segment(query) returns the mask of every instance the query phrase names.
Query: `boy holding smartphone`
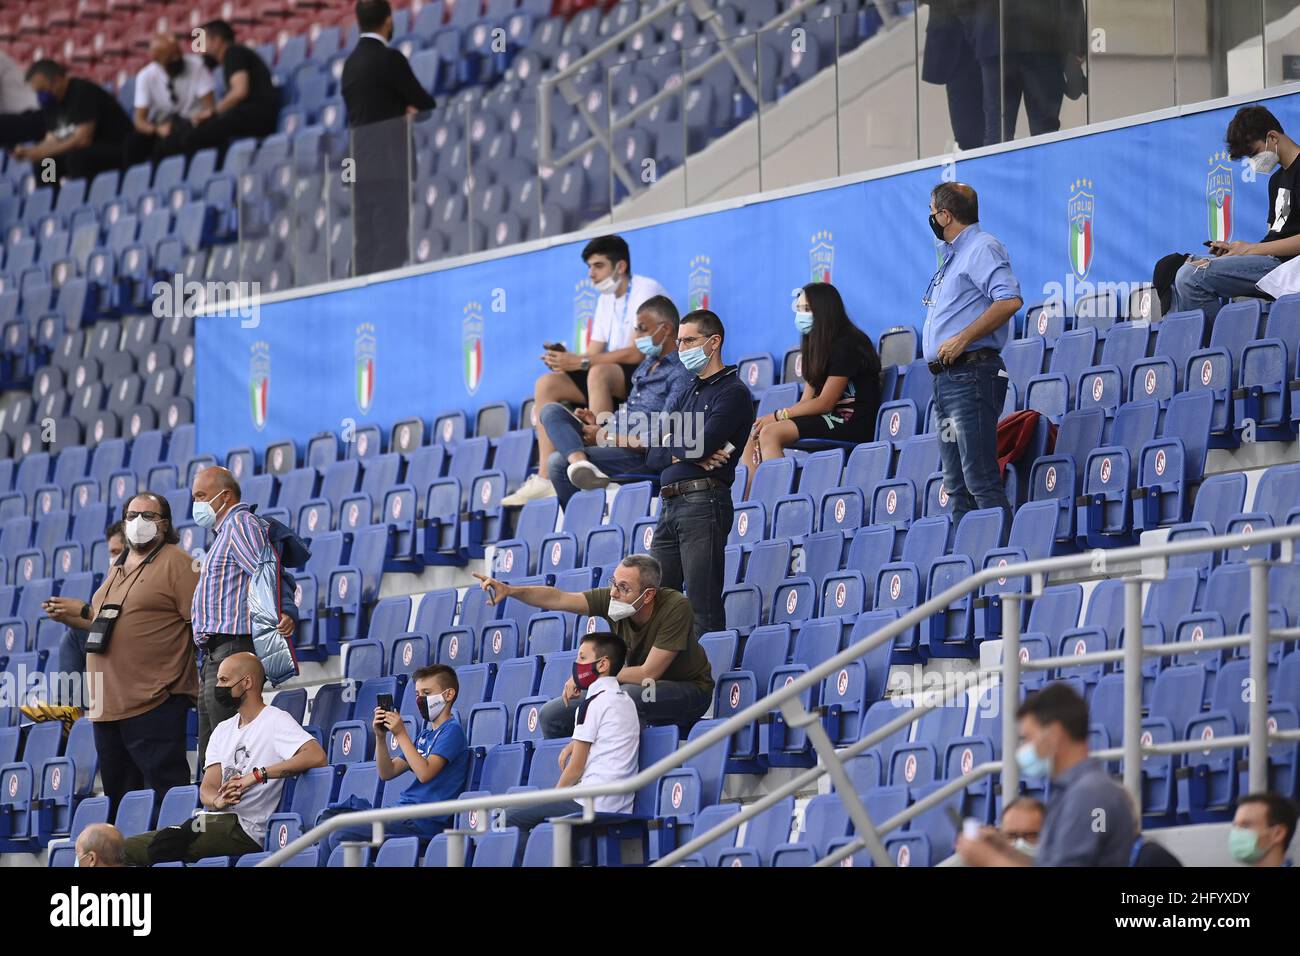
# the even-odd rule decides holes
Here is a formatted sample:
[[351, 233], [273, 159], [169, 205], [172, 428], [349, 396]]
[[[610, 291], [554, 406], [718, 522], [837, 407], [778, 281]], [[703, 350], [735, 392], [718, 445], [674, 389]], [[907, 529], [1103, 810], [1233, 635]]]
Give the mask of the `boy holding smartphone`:
[[[468, 735], [451, 709], [460, 692], [455, 670], [445, 665], [433, 665], [417, 669], [412, 676], [417, 692], [417, 704], [426, 724], [413, 741], [391, 699], [381, 699], [373, 714], [372, 728], [375, 734], [375, 761], [380, 778], [386, 782], [411, 770], [414, 779], [398, 798], [397, 805], [413, 805], [455, 799], [464, 791], [469, 764]], [[452, 823], [452, 815], [385, 823], [385, 836], [414, 836], [430, 840]], [[368, 824], [336, 830], [329, 838], [329, 851], [344, 841], [370, 841], [372, 826]], [[391, 732], [402, 756], [392, 758], [384, 736]], [[322, 817], [369, 808], [350, 804], [345, 808], [326, 810]]]

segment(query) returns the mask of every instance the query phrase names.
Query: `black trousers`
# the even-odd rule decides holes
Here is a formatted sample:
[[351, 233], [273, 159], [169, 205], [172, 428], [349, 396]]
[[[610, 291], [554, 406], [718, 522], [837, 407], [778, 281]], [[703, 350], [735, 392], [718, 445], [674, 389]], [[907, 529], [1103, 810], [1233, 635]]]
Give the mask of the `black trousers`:
[[206, 747], [212, 731], [220, 723], [238, 713], [238, 704], [228, 707], [223, 706], [216, 701], [215, 691], [219, 665], [227, 657], [235, 653], [254, 652], [254, 646], [250, 635], [225, 636], [221, 635], [209, 635], [208, 640], [209, 647], [216, 641], [221, 641], [211, 653], [204, 651], [201, 672], [201, 689], [198, 703], [197, 778], [201, 782], [206, 764]]
[[25, 143], [35, 142], [43, 139], [46, 133], [44, 114], [39, 110], [30, 110], [19, 113], [8, 113], [0, 114], [0, 148], [8, 148]]
[[191, 780], [186, 751], [186, 721], [191, 702], [186, 696], [173, 695], [145, 714], [117, 721], [94, 721], [93, 728], [102, 784], [111, 804], [110, 814], [115, 814], [121, 797], [129, 791], [147, 788], [154, 790], [159, 801], [170, 787], [187, 785]]
[[[100, 172], [121, 168], [125, 146], [124, 142], [102, 142], [92, 144], [86, 147], [65, 153], [55, 158], [56, 173], [60, 182], [67, 179], [83, 179], [88, 182]], [[39, 179], [39, 164], [36, 165]]]
[[278, 110], [241, 103], [222, 114], [218, 114], [192, 128], [185, 138], [184, 149], [190, 154], [205, 148], [214, 147], [218, 149], [223, 160], [226, 146], [233, 140], [250, 137], [265, 137], [275, 132], [278, 115]]
[[352, 129], [350, 154], [355, 161], [356, 178], [353, 187], [353, 214], [354, 230], [353, 275], [360, 276], [401, 267], [409, 262], [409, 235], [410, 185], [409, 161], [410, 140], [408, 123], [404, 117]]

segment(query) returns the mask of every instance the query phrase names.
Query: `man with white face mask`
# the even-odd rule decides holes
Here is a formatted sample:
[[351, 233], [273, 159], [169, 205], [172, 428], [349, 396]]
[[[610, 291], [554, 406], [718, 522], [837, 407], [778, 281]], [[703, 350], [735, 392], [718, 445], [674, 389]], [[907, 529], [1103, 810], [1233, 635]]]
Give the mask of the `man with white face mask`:
[[1226, 136], [1229, 157], [1233, 160], [1248, 159], [1256, 176], [1268, 175], [1268, 232], [1260, 242], [1230, 241], [1230, 234], [1208, 242], [1211, 256], [1191, 257], [1179, 269], [1175, 277], [1171, 308], [1176, 311], [1200, 308], [1211, 322], [1226, 297], [1263, 295], [1255, 284], [1283, 262], [1300, 253], [1300, 214], [1293, 214], [1300, 181], [1300, 146], [1282, 131], [1282, 125], [1267, 108], [1251, 104], [1238, 110], [1229, 125]]
[[[698, 639], [691, 604], [680, 591], [660, 586], [662, 573], [659, 563], [650, 555], [636, 554], [626, 556], [612, 572], [609, 586], [576, 593], [545, 586], [510, 585], [475, 572], [493, 607], [511, 597], [535, 607], [610, 620], [610, 629], [627, 647], [626, 662], [614, 674], [623, 690], [635, 702], [641, 721], [651, 724], [676, 724], [684, 737], [691, 727], [707, 710], [712, 700], [714, 682], [708, 658]], [[545, 738], [567, 738], [574, 729], [575, 715], [585, 691], [570, 677], [561, 696], [551, 700], [541, 709], [540, 720]], [[589, 633], [600, 629], [597, 620], [589, 622]]]
[[160, 800], [169, 788], [187, 784], [191, 777], [186, 751], [187, 712], [193, 707], [199, 689], [190, 624], [191, 602], [199, 577], [188, 554], [180, 547], [166, 498], [143, 491], [127, 502], [124, 515], [125, 550], [111, 566], [87, 611], [88, 712], [92, 721], [102, 783], [114, 810], [126, 791], [151, 788]]

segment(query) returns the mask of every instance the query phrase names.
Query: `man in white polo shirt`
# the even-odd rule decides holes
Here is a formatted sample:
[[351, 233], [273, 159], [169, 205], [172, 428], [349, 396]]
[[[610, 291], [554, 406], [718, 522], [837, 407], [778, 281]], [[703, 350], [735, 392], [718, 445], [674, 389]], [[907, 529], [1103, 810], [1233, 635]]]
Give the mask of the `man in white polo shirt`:
[[137, 73], [134, 90], [134, 131], [128, 143], [128, 163], [155, 160], [180, 151], [184, 134], [190, 129], [196, 113], [214, 108], [214, 85], [212, 75], [199, 55], [183, 54], [176, 37], [169, 33], [158, 33], [150, 44], [150, 61]]
[[[610, 632], [594, 632], [583, 637], [572, 669], [576, 687], [586, 690], [586, 697], [577, 709], [572, 739], [560, 754], [559, 762], [562, 772], [556, 788], [617, 782], [634, 776], [638, 771], [640, 724], [635, 703], [623, 690], [616, 677], [626, 661], [626, 646], [620, 638]], [[507, 813], [506, 825], [521, 829], [517, 860], [522, 860], [529, 830], [545, 820], [582, 811], [582, 806], [576, 800], [558, 800], [553, 802], [512, 810]], [[634, 803], [634, 793], [595, 797], [596, 813], [630, 813]]]
[[[534, 395], [536, 413], [553, 401], [587, 407], [579, 416], [587, 424], [594, 425], [600, 413], [613, 413], [617, 402], [630, 394], [632, 375], [645, 357], [637, 345], [634, 329], [641, 304], [658, 295], [668, 295], [662, 284], [651, 278], [632, 274], [628, 244], [621, 236], [610, 235], [594, 238], [584, 248], [581, 256], [588, 267], [589, 278], [599, 295], [589, 324], [578, 332], [581, 340], [575, 343], [575, 351], [547, 348], [541, 357], [550, 370], [536, 379]], [[539, 419], [535, 426], [542, 471], [532, 476], [514, 493], [501, 501], [507, 507], [523, 506], [527, 501], [556, 495], [554, 487], [545, 474], [545, 466], [555, 448]]]

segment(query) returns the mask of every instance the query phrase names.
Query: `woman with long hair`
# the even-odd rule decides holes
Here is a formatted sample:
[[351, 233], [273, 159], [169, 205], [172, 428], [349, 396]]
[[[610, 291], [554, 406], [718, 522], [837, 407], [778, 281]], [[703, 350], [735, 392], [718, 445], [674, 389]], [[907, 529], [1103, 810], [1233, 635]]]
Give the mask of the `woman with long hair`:
[[880, 401], [880, 359], [870, 338], [850, 320], [838, 290], [828, 283], [816, 282], [803, 286], [794, 303], [795, 323], [801, 334], [802, 372], [806, 387], [797, 403], [756, 420], [742, 458], [749, 467], [746, 496], [759, 462], [782, 457], [784, 449], [801, 439], [828, 439], [861, 443], [872, 440]]

